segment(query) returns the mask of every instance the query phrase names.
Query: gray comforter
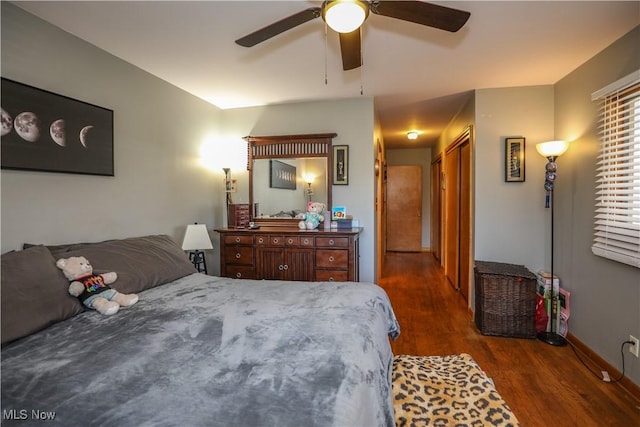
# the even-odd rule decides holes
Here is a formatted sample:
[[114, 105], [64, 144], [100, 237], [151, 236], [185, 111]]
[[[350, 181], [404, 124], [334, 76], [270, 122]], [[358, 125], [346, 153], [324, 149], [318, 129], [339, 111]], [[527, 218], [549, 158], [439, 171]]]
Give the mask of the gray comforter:
[[[387, 296], [379, 286], [362, 283], [319, 283], [237, 280], [194, 274], [173, 282], [142, 292], [140, 302], [110, 317], [104, 317], [93, 311], [83, 313], [2, 348], [1, 377], [2, 425], [127, 426], [394, 426], [390, 381], [392, 358], [388, 335], [395, 338], [399, 329]], [[40, 418], [53, 418], [44, 424]]]

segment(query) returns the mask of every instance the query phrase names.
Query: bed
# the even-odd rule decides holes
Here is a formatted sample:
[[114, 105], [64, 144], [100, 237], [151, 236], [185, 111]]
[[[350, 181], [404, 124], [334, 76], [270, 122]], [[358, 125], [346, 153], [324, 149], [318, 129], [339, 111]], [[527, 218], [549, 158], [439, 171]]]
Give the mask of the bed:
[[[375, 284], [348, 282], [302, 282], [235, 280], [196, 273], [186, 256], [168, 236], [145, 236], [136, 238], [57, 246], [27, 245], [25, 250], [2, 254], [2, 329], [1, 396], [3, 425], [42, 425], [43, 418], [57, 425], [136, 426], [394, 426], [391, 387], [392, 354], [389, 341], [400, 331], [386, 293]], [[66, 293], [68, 282], [55, 266], [55, 259], [83, 255], [91, 261], [96, 272], [116, 271], [120, 276], [112, 286], [123, 293], [137, 292], [141, 301], [110, 316], [84, 310], [77, 300]]]

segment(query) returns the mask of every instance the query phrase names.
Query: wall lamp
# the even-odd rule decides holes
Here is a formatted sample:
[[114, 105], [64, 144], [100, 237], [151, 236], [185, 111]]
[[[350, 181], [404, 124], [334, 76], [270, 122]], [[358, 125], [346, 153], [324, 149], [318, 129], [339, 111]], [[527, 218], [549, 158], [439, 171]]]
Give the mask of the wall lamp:
[[311, 197], [313, 194], [313, 190], [311, 189], [311, 185], [313, 182], [315, 178], [315, 176], [311, 174], [306, 174], [304, 178], [306, 183], [308, 184], [308, 188], [306, 189], [306, 193], [309, 202], [311, 201]]

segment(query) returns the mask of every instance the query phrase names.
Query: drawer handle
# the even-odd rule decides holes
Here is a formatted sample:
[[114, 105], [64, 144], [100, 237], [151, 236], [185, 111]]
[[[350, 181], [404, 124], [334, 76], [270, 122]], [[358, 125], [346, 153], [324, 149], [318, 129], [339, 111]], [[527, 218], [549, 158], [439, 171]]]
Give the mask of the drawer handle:
[[235, 257], [236, 259], [240, 259], [241, 258], [241, 254], [240, 253], [236, 253]]
[[303, 242], [305, 245], [309, 244], [309, 240], [305, 238], [303, 241]]
[[333, 256], [330, 256], [329, 259], [330, 262], [333, 262], [335, 260]]
[[288, 265], [284, 265], [283, 268], [284, 270], [288, 270]]
[[279, 243], [279, 239], [278, 238], [274, 238], [273, 241], [274, 244], [278, 244]]
[[288, 244], [293, 244], [294, 240], [293, 242], [293, 238], [292, 240], [291, 238], [287, 240]]
[[235, 277], [238, 279], [242, 277], [240, 276], [242, 276], [240, 272], [237, 272], [235, 275]]
[[235, 241], [237, 242], [235, 243], [239, 243], [241, 241], [240, 237], [236, 237]]
[[331, 276], [332, 277], [329, 277], [328, 281], [332, 282], [336, 280]]
[[329, 241], [329, 245], [333, 246], [335, 243], [333, 239], [330, 239]]
[[260, 244], [264, 243], [264, 238], [260, 237], [258, 240], [258, 241]]

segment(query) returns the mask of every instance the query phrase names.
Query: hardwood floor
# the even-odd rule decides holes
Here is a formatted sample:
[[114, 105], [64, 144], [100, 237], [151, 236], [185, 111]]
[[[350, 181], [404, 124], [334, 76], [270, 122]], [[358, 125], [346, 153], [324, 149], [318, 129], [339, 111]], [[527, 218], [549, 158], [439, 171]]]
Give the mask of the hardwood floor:
[[[444, 355], [462, 353], [469, 353], [494, 382], [497, 389], [524, 427], [545, 426], [640, 426], [640, 395], [637, 401], [618, 384], [606, 383], [597, 378], [578, 360], [571, 347], [555, 347], [534, 339], [523, 339], [485, 336], [479, 333], [468, 310], [466, 301], [445, 281], [442, 269], [430, 253], [390, 253], [386, 254], [381, 285], [388, 293], [401, 328], [401, 335], [391, 344], [395, 354], [430, 355]], [[600, 370], [591, 364], [591, 370]]]

